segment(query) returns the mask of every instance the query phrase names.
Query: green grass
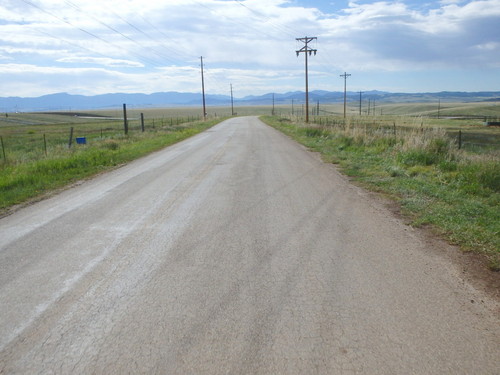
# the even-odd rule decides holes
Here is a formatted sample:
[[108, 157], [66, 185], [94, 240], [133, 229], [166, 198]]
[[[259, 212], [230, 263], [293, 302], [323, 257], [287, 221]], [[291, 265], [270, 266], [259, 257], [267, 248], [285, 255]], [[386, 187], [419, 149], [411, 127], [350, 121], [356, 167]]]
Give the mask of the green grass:
[[[34, 131], [31, 125], [19, 126], [12, 128], [0, 127], [0, 134], [7, 144], [7, 160], [0, 159], [0, 214], [10, 207], [71, 183], [125, 163], [194, 135], [218, 123], [221, 119], [198, 121], [170, 126], [170, 120], [167, 125], [151, 127], [144, 134], [138, 130], [131, 130], [127, 136], [113, 128], [101, 136], [100, 123], [77, 124], [75, 133], [88, 134], [88, 145], [75, 145], [68, 149], [69, 124], [41, 125]], [[51, 135], [51, 143], [46, 156], [40, 141], [40, 132]]]
[[[411, 219], [411, 224], [417, 227], [427, 226], [464, 250], [482, 254], [487, 257], [491, 270], [500, 271], [500, 149], [487, 148], [479, 152], [458, 150], [455, 140], [449, 137], [446, 124], [440, 128], [421, 128], [419, 123], [412, 127], [398, 122], [393, 126], [384, 127], [370, 122], [361, 122], [350, 119], [344, 122], [341, 118], [333, 118], [330, 125], [307, 124], [290, 121], [286, 118], [266, 116], [261, 119], [315, 151], [321, 152], [325, 161], [339, 164], [342, 171], [367, 188], [387, 194], [400, 203], [402, 213]], [[490, 132], [490, 136], [496, 134], [497, 129], [485, 130], [482, 126], [477, 132]]]

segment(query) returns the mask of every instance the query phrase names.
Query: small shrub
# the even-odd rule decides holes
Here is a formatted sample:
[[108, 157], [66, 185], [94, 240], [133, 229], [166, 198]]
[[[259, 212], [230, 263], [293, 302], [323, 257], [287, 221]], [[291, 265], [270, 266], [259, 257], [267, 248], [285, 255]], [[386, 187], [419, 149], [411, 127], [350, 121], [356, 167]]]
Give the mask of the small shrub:
[[500, 192], [500, 163], [491, 162], [489, 163], [485, 163], [481, 164], [478, 168], [477, 174], [478, 182], [484, 187], [496, 192]]
[[115, 151], [116, 149], [117, 151], [120, 147], [120, 145], [117, 141], [113, 140], [105, 140], [102, 144], [103, 148]]
[[305, 129], [305, 135], [309, 137], [319, 137], [327, 135], [327, 133], [322, 129], [309, 127]]
[[448, 140], [444, 138], [433, 138], [429, 143], [428, 147], [427, 145], [427, 150], [431, 153], [437, 155], [447, 155], [450, 148], [450, 144]]
[[417, 149], [403, 152], [398, 155], [398, 161], [405, 165], [410, 166], [422, 165], [426, 166], [431, 165], [437, 163], [439, 159], [438, 155], [422, 149]]
[[403, 177], [407, 175], [405, 170], [402, 168], [397, 166], [391, 165], [393, 166], [390, 166], [386, 169], [390, 176], [393, 177]]
[[438, 165], [439, 169], [444, 172], [453, 172], [457, 170], [458, 166], [458, 165], [455, 161], [447, 160], [442, 160]]

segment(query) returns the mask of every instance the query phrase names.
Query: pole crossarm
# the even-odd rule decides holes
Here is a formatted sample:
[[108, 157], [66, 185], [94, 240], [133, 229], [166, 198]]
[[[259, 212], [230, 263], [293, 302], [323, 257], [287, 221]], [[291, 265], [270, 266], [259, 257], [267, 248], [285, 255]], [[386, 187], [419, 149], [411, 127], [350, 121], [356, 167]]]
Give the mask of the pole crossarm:
[[309, 55], [310, 57], [313, 52], [315, 56], [317, 52], [317, 49], [312, 49], [308, 47], [308, 43], [309, 43], [314, 40], [317, 40], [317, 37], [306, 37], [302, 38], [296, 38], [296, 40], [304, 43], [305, 45], [301, 48], [302, 49], [296, 50], [297, 57], [298, 57], [300, 53], [304, 52], [309, 53]]

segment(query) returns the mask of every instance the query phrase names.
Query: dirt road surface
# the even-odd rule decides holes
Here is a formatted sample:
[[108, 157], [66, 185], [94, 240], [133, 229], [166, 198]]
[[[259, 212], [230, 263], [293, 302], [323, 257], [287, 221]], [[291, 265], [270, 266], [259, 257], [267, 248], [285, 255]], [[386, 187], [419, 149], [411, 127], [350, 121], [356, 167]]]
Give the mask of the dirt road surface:
[[436, 374], [500, 374], [500, 328], [497, 303], [462, 279], [460, 270], [435, 251], [415, 232], [334, 169], [283, 135], [252, 117], [230, 119], [199, 135], [0, 219], [0, 374]]

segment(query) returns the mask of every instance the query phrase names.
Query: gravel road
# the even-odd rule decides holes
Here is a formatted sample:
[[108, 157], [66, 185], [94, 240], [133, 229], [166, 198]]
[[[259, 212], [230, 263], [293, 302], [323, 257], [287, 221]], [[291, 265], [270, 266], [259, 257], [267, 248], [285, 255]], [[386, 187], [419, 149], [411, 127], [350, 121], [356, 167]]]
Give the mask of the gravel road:
[[452, 374], [500, 374], [500, 306], [462, 279], [460, 270], [432, 248], [418, 233], [394, 217], [381, 203], [347, 181], [335, 169], [253, 116], [230, 119], [199, 135], [75, 187], [0, 219], [0, 373], [5, 374]]

